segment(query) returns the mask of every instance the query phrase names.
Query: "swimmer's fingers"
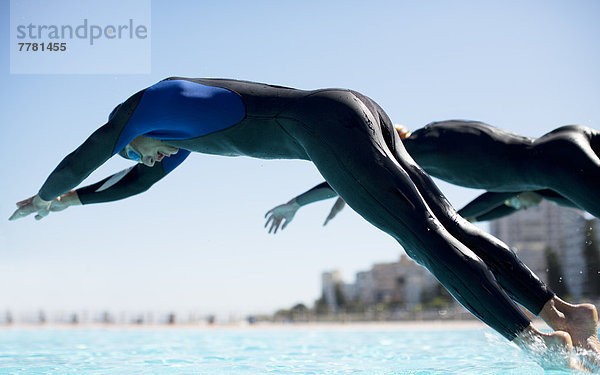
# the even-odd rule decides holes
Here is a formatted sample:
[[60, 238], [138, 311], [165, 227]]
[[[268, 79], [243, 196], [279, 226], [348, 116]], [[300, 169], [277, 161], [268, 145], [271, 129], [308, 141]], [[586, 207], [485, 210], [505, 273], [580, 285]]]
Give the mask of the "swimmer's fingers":
[[9, 218], [10, 221], [12, 221], [26, 217], [40, 209], [34, 202], [35, 196], [16, 203], [17, 207], [19, 207], [15, 211]]
[[266, 220], [267, 218], [265, 225], [265, 229], [271, 221], [274, 220], [274, 215], [269, 212], [268, 211], [267, 215], [265, 215]]
[[37, 211], [32, 207], [34, 206], [24, 206], [19, 208], [9, 217], [9, 221], [12, 221], [20, 219], [25, 217]]
[[264, 228], [268, 228], [266, 227], [274, 220], [274, 216], [272, 215], [268, 217], [265, 223]]
[[300, 206], [289, 202], [288, 203], [280, 205], [268, 211], [265, 215], [267, 219], [265, 224], [265, 228], [270, 225], [269, 233], [275, 234], [279, 230], [280, 226], [282, 231], [292, 220], [296, 212]]
[[19, 208], [24, 207], [28, 205], [32, 205], [32, 204], [34, 197], [31, 197], [16, 203], [17, 207]]
[[336, 201], [332, 207], [328, 216], [322, 226], [326, 226], [328, 223], [330, 221], [337, 216], [337, 215], [345, 206], [345, 202], [340, 196]]
[[269, 230], [269, 234], [271, 233], [276, 234], [282, 220], [283, 219], [274, 219], [271, 226]]
[[274, 223], [274, 229], [273, 234], [276, 234], [280, 226], [282, 219], [280, 219], [275, 222]]
[[20, 201], [16, 203], [17, 208], [14, 212], [9, 218], [9, 221], [13, 221], [27, 216], [32, 213], [36, 211], [35, 210], [33, 206], [33, 198], [35, 197], [30, 197], [30, 198]]
[[323, 225], [324, 226], [326, 226], [330, 220], [331, 220], [337, 215], [337, 211], [335, 209], [335, 205], [331, 210], [324, 222]]
[[10, 221], [12, 221], [23, 218], [37, 212], [37, 214], [35, 217], [37, 221], [44, 217], [48, 215], [52, 201], [45, 201], [37, 195], [24, 200], [17, 203], [17, 210], [9, 218]]
[[410, 137], [411, 133], [405, 126], [399, 124], [395, 124], [394, 126], [399, 135], [400, 139], [405, 139], [409, 137]]
[[24, 206], [17, 209], [11, 216], [8, 220], [12, 221], [26, 217], [32, 214], [38, 212], [34, 219], [39, 220], [48, 215], [49, 211], [46, 209], [38, 209], [32, 205], [27, 205], [29, 206]]

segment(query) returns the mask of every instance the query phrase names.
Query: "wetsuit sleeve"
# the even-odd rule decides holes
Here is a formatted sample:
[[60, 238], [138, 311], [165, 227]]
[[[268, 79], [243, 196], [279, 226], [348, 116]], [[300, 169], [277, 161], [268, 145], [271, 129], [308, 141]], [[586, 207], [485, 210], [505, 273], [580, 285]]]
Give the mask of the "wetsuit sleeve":
[[323, 182], [302, 194], [294, 198], [297, 203], [302, 206], [319, 201], [329, 199], [337, 196], [338, 195], [330, 186], [327, 182]]
[[[66, 156], [45, 181], [38, 194], [44, 200], [49, 201], [69, 191], [78, 185], [95, 170], [121, 149], [115, 148], [123, 130], [141, 98], [144, 91], [140, 91], [122, 104], [108, 123], [98, 129], [80, 146], [70, 154]], [[139, 134], [134, 134], [121, 140], [125, 145]]]
[[459, 215], [465, 218], [479, 218], [500, 206], [505, 206], [504, 202], [514, 197], [519, 193], [513, 192], [486, 192], [476, 198], [458, 211]]
[[500, 205], [478, 216], [470, 218], [472, 222], [477, 222], [488, 221], [498, 219], [512, 214], [520, 210], [510, 206], [504, 205]]
[[154, 167], [149, 167], [143, 164], [138, 164], [133, 167], [126, 169], [96, 183], [76, 190], [79, 198], [82, 204], [86, 204], [107, 202], [123, 199], [143, 192], [147, 190], [155, 183], [164, 177], [184, 160], [189, 155], [189, 151], [184, 150], [180, 150], [177, 154], [165, 159], [161, 163], [156, 163]]

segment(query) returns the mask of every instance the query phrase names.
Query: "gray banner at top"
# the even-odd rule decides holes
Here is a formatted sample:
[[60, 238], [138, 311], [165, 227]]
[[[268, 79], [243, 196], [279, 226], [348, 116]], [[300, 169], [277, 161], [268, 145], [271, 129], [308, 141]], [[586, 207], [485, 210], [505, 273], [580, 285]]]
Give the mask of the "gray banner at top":
[[51, 1], [33, 0], [10, 0], [10, 74], [149, 74], [151, 69], [151, 17], [150, 0], [104, 0], [100, 1], [84, 0], [55, 0]]

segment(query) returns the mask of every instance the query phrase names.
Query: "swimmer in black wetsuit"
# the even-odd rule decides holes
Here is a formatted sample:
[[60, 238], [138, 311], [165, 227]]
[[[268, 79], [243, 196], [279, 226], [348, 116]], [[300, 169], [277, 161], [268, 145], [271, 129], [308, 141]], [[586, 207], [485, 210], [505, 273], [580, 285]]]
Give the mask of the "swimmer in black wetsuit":
[[[527, 138], [480, 122], [452, 120], [432, 123], [412, 133], [402, 126], [395, 126], [406, 149], [419, 165], [429, 174], [457, 185], [488, 190], [457, 212], [472, 222], [490, 220], [505, 216], [519, 210], [534, 206], [546, 199], [563, 206], [583, 209], [600, 218], [600, 133], [593, 129], [581, 126], [567, 126], [561, 127], [537, 139]], [[269, 232], [276, 232], [280, 225], [285, 228], [300, 206], [338, 196], [327, 183], [322, 183], [286, 203], [267, 212], [268, 219], [265, 226], [271, 225]], [[327, 218], [324, 225], [334, 217], [344, 206], [344, 201], [338, 198]]]
[[[116, 109], [107, 124], [98, 129], [77, 149], [63, 160], [47, 179], [37, 195], [19, 203], [11, 220], [35, 213], [40, 219], [51, 211], [78, 203], [87, 204], [121, 199], [144, 191], [184, 160], [191, 151], [220, 155], [311, 160], [327, 181], [352, 208], [373, 224], [398, 240], [413, 258], [432, 272], [456, 299], [480, 319], [510, 340], [527, 348], [537, 339], [566, 349], [571, 346], [571, 335], [563, 330], [545, 334], [538, 331], [511, 298], [537, 312], [557, 298], [523, 263], [513, 261], [514, 255], [508, 247], [459, 217], [431, 180], [407, 153], [385, 112], [372, 100], [354, 91], [338, 89], [306, 91], [249, 82], [214, 79], [190, 79], [173, 77], [160, 82], [134, 95]], [[117, 152], [142, 162], [130, 170], [110, 177], [90, 186], [72, 190], [95, 169]], [[577, 333], [581, 326], [560, 304], [555, 310], [565, 323], [565, 328]], [[495, 259], [487, 259], [488, 253], [495, 253]]]

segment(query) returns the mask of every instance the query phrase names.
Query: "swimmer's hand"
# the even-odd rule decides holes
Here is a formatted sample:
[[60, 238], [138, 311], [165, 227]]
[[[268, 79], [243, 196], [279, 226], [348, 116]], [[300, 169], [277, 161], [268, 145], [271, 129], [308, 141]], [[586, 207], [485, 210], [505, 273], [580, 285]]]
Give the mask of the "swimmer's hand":
[[277, 206], [270, 210], [265, 214], [265, 218], [267, 218], [267, 220], [264, 227], [266, 228], [269, 224], [271, 225], [268, 232], [269, 233], [277, 234], [276, 233], [282, 223], [281, 230], [285, 229], [288, 224], [292, 221], [297, 211], [301, 206], [297, 203], [295, 199], [293, 199], [287, 203]]
[[16, 204], [18, 208], [11, 216], [8, 220], [13, 221], [28, 216], [33, 213], [37, 213], [34, 218], [40, 220], [47, 216], [51, 212], [57, 212], [62, 211], [71, 206], [81, 204], [76, 191], [71, 191], [51, 201], [46, 201], [40, 198], [38, 194], [25, 200], [21, 201]]
[[523, 209], [527, 209], [536, 206], [540, 204], [543, 198], [540, 194], [530, 191], [526, 191], [518, 194], [512, 198], [505, 201], [505, 204], [510, 207], [514, 208], [518, 210]]
[[324, 223], [323, 222], [323, 226], [326, 226], [330, 220], [332, 220], [345, 206], [345, 202], [342, 198], [338, 198], [334, 204], [331, 210]]
[[403, 140], [408, 138], [411, 136], [412, 132], [411, 132], [404, 126], [403, 125], [395, 124], [394, 126], [401, 140]]

